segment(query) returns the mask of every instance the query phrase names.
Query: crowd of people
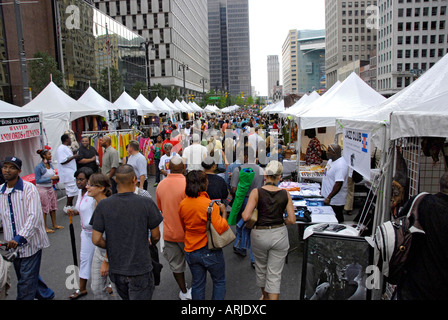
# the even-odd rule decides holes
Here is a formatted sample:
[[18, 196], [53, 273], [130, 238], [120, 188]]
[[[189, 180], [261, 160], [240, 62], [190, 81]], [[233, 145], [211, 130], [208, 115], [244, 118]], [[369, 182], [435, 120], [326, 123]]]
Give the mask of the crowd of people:
[[[72, 140], [69, 134], [64, 134], [56, 151], [57, 173], [52, 162], [52, 152], [47, 148], [37, 151], [42, 160], [35, 168], [36, 186], [20, 179], [22, 161], [14, 155], [4, 160], [2, 170], [5, 182], [0, 188], [0, 215], [3, 221], [4, 238], [9, 249], [18, 249], [19, 255], [13, 263], [17, 278], [17, 299], [54, 299], [54, 293], [39, 275], [42, 250], [50, 245], [48, 234], [63, 229], [56, 221], [57, 209], [55, 183], [63, 183], [67, 199], [63, 210], [68, 216], [80, 215], [81, 239], [79, 274], [79, 289], [68, 297], [75, 300], [91, 291], [94, 299], [111, 299], [110, 291], [114, 292], [114, 299], [133, 300], [150, 300], [161, 272], [154, 262], [154, 250], [161, 250], [179, 287], [179, 300], [204, 300], [207, 276], [209, 273], [213, 283], [212, 299], [223, 300], [226, 294], [225, 258], [222, 249], [210, 250], [207, 244], [207, 208], [211, 206], [211, 222], [219, 234], [235, 225], [236, 238], [233, 244], [233, 253], [244, 257], [248, 254], [256, 275], [256, 283], [261, 291], [261, 300], [279, 300], [282, 272], [289, 249], [287, 225], [296, 224], [296, 218], [290, 193], [278, 187], [283, 175], [283, 160], [288, 157], [288, 145], [284, 141], [287, 130], [281, 135], [282, 126], [276, 119], [273, 123], [257, 113], [243, 112], [210, 119], [197, 119], [177, 124], [170, 121], [161, 127], [160, 134], [154, 137], [152, 159], [148, 159], [141, 153], [139, 143], [132, 140], [127, 147], [128, 157], [122, 160], [106, 134], [101, 138], [102, 158], [100, 163], [97, 151], [90, 144], [88, 137], [82, 137], [78, 151], [71, 150]], [[322, 194], [325, 205], [332, 206], [338, 221], [342, 222], [348, 191], [348, 166], [341, 154], [341, 146], [332, 143], [327, 149], [326, 174], [322, 182]], [[323, 152], [314, 132], [309, 132], [310, 141], [305, 156], [307, 164], [321, 164]], [[155, 161], [155, 185], [148, 186], [148, 160]], [[246, 228], [246, 222], [251, 219], [255, 208], [259, 214], [254, 228]], [[189, 270], [192, 276], [191, 288], [186, 285], [185, 273]], [[156, 199], [152, 199], [148, 188], [154, 188]], [[46, 217], [51, 216], [52, 226], [47, 225]]]

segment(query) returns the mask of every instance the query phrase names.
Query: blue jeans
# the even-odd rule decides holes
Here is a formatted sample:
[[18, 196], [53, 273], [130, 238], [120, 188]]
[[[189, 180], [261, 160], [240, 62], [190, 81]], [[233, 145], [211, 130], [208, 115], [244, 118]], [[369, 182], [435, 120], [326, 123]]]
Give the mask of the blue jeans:
[[17, 300], [33, 300], [35, 299], [42, 300], [54, 299], [54, 291], [48, 288], [39, 274], [41, 262], [42, 250], [40, 250], [30, 257], [22, 258], [18, 257], [13, 262], [14, 267], [18, 282], [17, 285]]
[[115, 284], [118, 293], [120, 297], [124, 300], [151, 300], [155, 288], [153, 272], [150, 272], [142, 275], [132, 276], [128, 276], [111, 273], [109, 274], [110, 280]]
[[234, 249], [242, 254], [246, 254], [246, 250], [249, 249], [251, 262], [254, 262], [254, 257], [252, 252], [251, 245], [250, 237], [251, 229], [247, 229], [244, 225], [245, 223], [241, 216], [246, 206], [248, 201], [248, 197], [246, 197], [243, 202], [240, 210], [238, 214], [237, 219], [239, 218], [238, 224], [237, 222], [236, 227], [236, 238], [234, 242]]
[[225, 262], [223, 252], [222, 250], [209, 250], [207, 246], [192, 252], [186, 252], [185, 256], [186, 260], [189, 265], [192, 275], [192, 300], [205, 300], [206, 283], [207, 275], [207, 270], [210, 274], [213, 282], [213, 287], [212, 300], [224, 300], [226, 291]]

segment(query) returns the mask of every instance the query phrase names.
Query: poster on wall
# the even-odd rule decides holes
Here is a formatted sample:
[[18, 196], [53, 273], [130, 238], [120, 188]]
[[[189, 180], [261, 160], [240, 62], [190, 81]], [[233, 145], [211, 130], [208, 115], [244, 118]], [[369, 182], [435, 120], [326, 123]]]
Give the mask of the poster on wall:
[[36, 137], [41, 135], [41, 129], [39, 115], [33, 116], [28, 116], [9, 118], [4, 118], [0, 119], [0, 143], [4, 142], [21, 140]]
[[371, 159], [371, 134], [370, 132], [357, 129], [345, 128], [343, 130], [343, 155], [350, 168], [356, 171], [362, 175], [367, 179], [370, 179]]

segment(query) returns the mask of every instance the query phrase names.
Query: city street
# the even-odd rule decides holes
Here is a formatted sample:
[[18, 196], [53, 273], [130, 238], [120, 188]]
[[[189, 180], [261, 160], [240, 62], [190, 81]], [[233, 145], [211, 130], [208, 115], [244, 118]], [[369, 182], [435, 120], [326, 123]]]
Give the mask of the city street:
[[[57, 230], [53, 233], [48, 235], [50, 240], [51, 246], [43, 251], [41, 269], [40, 274], [46, 283], [55, 293], [55, 300], [67, 300], [74, 290], [67, 289], [66, 282], [70, 282], [70, 268], [66, 274], [67, 267], [73, 264], [69, 225], [69, 218], [63, 213], [62, 209], [65, 203], [65, 196], [58, 201], [57, 223], [65, 227], [63, 230]], [[228, 245], [224, 250], [226, 265], [227, 289], [226, 300], [258, 300], [262, 294], [255, 284], [255, 273], [250, 263], [249, 254], [244, 258], [233, 253], [232, 245]], [[280, 300], [298, 300], [300, 296], [300, 286], [302, 262], [302, 248], [303, 242], [298, 241], [298, 231], [296, 226], [288, 226], [291, 250], [298, 246], [300, 250], [292, 250], [283, 271]], [[163, 255], [159, 253], [160, 260], [163, 266], [160, 285], [155, 288], [153, 300], [178, 300], [179, 289]], [[17, 279], [13, 268], [11, 268], [11, 279], [12, 285], [7, 300], [15, 300]], [[75, 216], [73, 221], [77, 243], [78, 257], [79, 257], [80, 240], [79, 236], [80, 232], [79, 216]], [[154, 176], [149, 176], [149, 192], [155, 200]], [[211, 277], [207, 279], [207, 299], [211, 298], [212, 287]], [[186, 274], [187, 285], [191, 286], [191, 275], [188, 270]], [[93, 300], [93, 295], [90, 293], [78, 300]], [[58, 191], [58, 196], [63, 196], [64, 192]], [[51, 222], [48, 217], [47, 223], [51, 226]], [[1, 240], [4, 234], [0, 234]], [[90, 282], [87, 287], [90, 289]]]

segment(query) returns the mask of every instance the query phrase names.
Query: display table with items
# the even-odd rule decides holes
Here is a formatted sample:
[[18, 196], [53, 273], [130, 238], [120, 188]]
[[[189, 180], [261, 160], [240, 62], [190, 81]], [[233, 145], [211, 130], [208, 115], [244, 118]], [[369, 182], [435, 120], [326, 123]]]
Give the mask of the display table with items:
[[305, 183], [285, 181], [280, 183], [278, 187], [288, 191], [293, 202], [296, 216], [296, 223], [301, 224], [332, 223], [336, 223], [338, 222], [331, 206], [324, 205], [324, 199], [321, 194], [321, 188], [319, 183]]
[[322, 223], [309, 226], [304, 233], [304, 247], [300, 299], [303, 300], [367, 300], [371, 299], [372, 291], [365, 285], [368, 283], [366, 279], [369, 275], [367, 272], [369, 266], [373, 265], [373, 248], [366, 238], [359, 236], [359, 230], [353, 227], [336, 223]]

